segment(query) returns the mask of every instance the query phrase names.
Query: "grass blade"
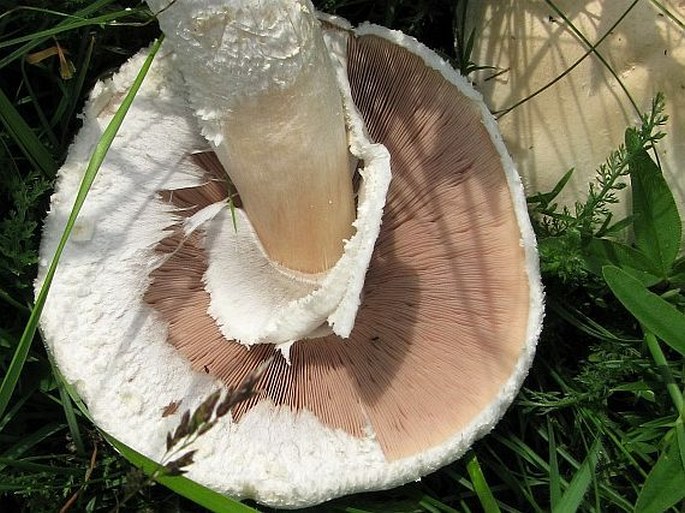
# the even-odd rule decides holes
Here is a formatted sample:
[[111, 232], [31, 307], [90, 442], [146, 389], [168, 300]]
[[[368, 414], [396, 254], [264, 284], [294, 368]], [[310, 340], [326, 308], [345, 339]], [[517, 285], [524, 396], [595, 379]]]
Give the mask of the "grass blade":
[[[73, 19], [78, 19], [85, 18], [111, 4], [117, 0], [98, 0], [88, 5], [79, 11], [71, 15], [69, 19], [64, 20], [55, 26], [60, 27], [64, 30], [69, 30], [70, 23], [73, 23]], [[4, 58], [0, 60], [0, 70], [16, 59], [21, 57], [34, 48], [42, 43], [50, 37], [48, 35], [43, 37], [37, 37], [31, 40], [16, 50], [12, 52]]]
[[[95, 44], [95, 37], [91, 35], [87, 44], [83, 57], [78, 66], [79, 70], [72, 84], [68, 104], [64, 118], [70, 120], [74, 118], [74, 114], [85, 83], [86, 77], [91, 61]], [[61, 144], [65, 143], [68, 131], [65, 129], [62, 135], [62, 139]]]
[[39, 319], [41, 314], [60, 258], [88, 192], [111, 145], [143, 81], [161, 44], [161, 37], [152, 46], [147, 58], [119, 108], [105, 130], [95, 149], [87, 167], [73, 207], [60, 240], [50, 264], [43, 283], [37, 296], [35, 304], [6, 374], [0, 387], [0, 417], [1, 419], [13, 393], [37, 329]]
[[54, 176], [57, 168], [57, 164], [50, 153], [17, 111], [2, 90], [0, 88], [0, 120], [10, 135], [18, 144], [23, 152], [32, 164], [39, 169], [46, 176], [50, 177]]
[[[44, 40], [64, 32], [87, 26], [98, 25], [114, 21], [122, 17], [122, 13], [116, 12], [90, 18], [77, 18], [68, 20], [66, 23], [61, 23], [54, 27], [30, 34], [25, 35], [5, 42], [0, 42], [0, 49], [11, 46], [23, 43], [28, 43], [32, 44], [38, 40]], [[133, 11], [124, 13], [128, 15]]]
[[40, 385], [40, 382], [36, 382], [24, 390], [22, 395], [17, 398], [12, 407], [0, 419], [0, 434], [12, 420], [31, 397], [38, 389]]
[[474, 487], [474, 489], [479, 499], [485, 513], [500, 513], [501, 511], [497, 503], [491, 490], [486, 481], [475, 453], [472, 452], [467, 462], [467, 470]]
[[581, 505], [584, 497], [593, 479], [595, 469], [602, 446], [599, 441], [596, 441], [591, 448], [585, 460], [572, 479], [569, 485], [557, 506], [553, 509], [553, 513], [575, 513]]
[[550, 0], [546, 0], [546, 2], [555, 13], [564, 20], [566, 24], [583, 42], [589, 49], [591, 49], [597, 58], [613, 77], [616, 82], [623, 91], [632, 106], [639, 115], [640, 110], [638, 106], [622, 79], [616, 72], [614, 68], [604, 57], [597, 48], [597, 45], [593, 45], [575, 25], [571, 19], [553, 2]]
[[633, 0], [629, 6], [624, 10], [622, 14], [585, 53], [572, 63], [564, 72], [525, 97], [517, 101], [510, 106], [494, 113], [497, 119], [501, 118], [519, 106], [527, 102], [545, 91], [564, 78], [585, 60], [589, 56], [595, 53], [595, 49], [606, 39], [612, 35], [617, 27], [619, 26], [632, 10], [639, 2], [639, 0]]
[[81, 455], [85, 455], [85, 446], [82, 439], [76, 417], [75, 411], [73, 407], [72, 401], [69, 395], [66, 391], [62, 383], [58, 383], [58, 388], [62, 405], [69, 430], [78, 454]]
[[536, 204], [541, 206], [541, 208], [547, 208], [552, 202], [563, 190], [573, 175], [574, 169], [569, 169], [555, 185], [550, 192], [544, 193], [539, 192], [531, 196], [527, 197], [527, 204]]
[[555, 437], [554, 430], [549, 419], [548, 418], [547, 427], [548, 437], [549, 455], [550, 463], [549, 467], [550, 485], [550, 505], [553, 511], [561, 501], [561, 477], [559, 471], [556, 442]]
[[26, 471], [30, 471], [38, 473], [79, 476], [83, 473], [80, 468], [60, 467], [49, 465], [36, 463], [26, 460], [19, 460], [12, 458], [0, 457], [0, 466], [10, 467]]
[[665, 356], [655, 336], [648, 331], [645, 335], [645, 341], [666, 385], [668, 391], [678, 416], [675, 425], [675, 430], [677, 445], [679, 449], [680, 456], [683, 472], [685, 472], [685, 401], [672, 373]]
[[[256, 510], [233, 499], [229, 498], [181, 476], [177, 477], [159, 476], [154, 479], [175, 492], [216, 513], [256, 513]], [[149, 459], [107, 434], [103, 433], [108, 442], [112, 445], [129, 461], [149, 475], [159, 470], [159, 464]]]
[[[64, 429], [65, 425], [58, 423], [50, 423], [40, 428], [36, 431], [24, 437], [18, 442], [9, 448], [0, 455], [4, 458], [12, 460], [15, 460], [21, 456], [30, 449], [51, 436], [52, 435]], [[4, 469], [6, 465], [0, 464], [0, 472]]]
[[0, 288], [0, 300], [3, 300], [11, 306], [21, 311], [27, 313], [31, 310], [25, 305], [16, 300], [5, 291]]

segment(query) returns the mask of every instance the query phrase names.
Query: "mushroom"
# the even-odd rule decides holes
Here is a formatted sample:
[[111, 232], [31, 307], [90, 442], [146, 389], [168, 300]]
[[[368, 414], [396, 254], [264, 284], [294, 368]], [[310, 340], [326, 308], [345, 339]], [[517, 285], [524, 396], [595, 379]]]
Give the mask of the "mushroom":
[[[42, 321], [44, 337], [66, 379], [73, 383], [101, 429], [157, 461], [165, 453], [165, 436], [179, 420], [181, 412], [167, 413], [167, 405], [179, 402], [192, 409], [215, 390], [233, 386], [271, 357], [275, 358], [260, 380], [260, 394], [240, 406], [195, 442], [196, 456], [187, 476], [218, 491], [277, 507], [302, 507], [358, 491], [388, 488], [413, 480], [461, 456], [474, 440], [490, 430], [512, 401], [530, 366], [541, 324], [542, 294], [534, 239], [519, 178], [479, 94], [441, 58], [409, 36], [369, 24], [354, 29], [338, 18], [322, 16], [319, 22], [309, 1], [176, 2], [159, 15], [167, 39], [138, 95], [81, 212], [82, 236], [65, 250]], [[144, 51], [123, 66], [111, 80], [97, 84], [85, 109], [84, 124], [61, 172], [44, 231], [41, 255], [51, 255], [90, 150], [144, 57]], [[264, 145], [242, 136], [261, 137], [265, 130], [280, 130], [257, 105], [263, 100], [287, 119], [289, 107], [311, 108], [291, 87], [300, 87], [298, 67], [329, 78], [330, 123], [344, 118], [346, 148], [341, 157], [338, 138], [304, 127], [302, 137], [285, 129], [286, 142], [268, 138]], [[293, 241], [263, 240], [292, 234], [254, 222], [264, 208], [277, 223], [292, 208], [328, 212], [327, 201], [337, 204], [334, 215], [315, 214], [313, 221], [334, 227], [335, 242], [314, 256], [290, 249], [318, 231], [295, 233]], [[333, 164], [323, 166], [343, 192], [313, 193], [307, 187], [322, 178], [309, 151], [324, 152], [323, 141], [333, 146]], [[242, 149], [261, 165], [266, 161], [276, 174], [293, 173], [265, 193], [270, 177], [253, 189], [250, 177], [233, 177], [251, 166]], [[234, 74], [213, 78], [203, 71], [225, 66]], [[281, 63], [283, 76], [261, 57], [272, 53]], [[225, 92], [211, 97], [202, 87], [219, 87]], [[283, 158], [272, 149], [281, 146], [294, 153]], [[351, 200], [356, 209], [352, 219], [344, 212]], [[328, 71], [312, 70], [310, 64], [333, 67]], [[284, 199], [278, 188], [292, 186]], [[149, 0], [155, 10], [167, 3]]]
[[[570, 206], [587, 195], [587, 183], [594, 178], [595, 170], [622, 141], [626, 126], [633, 124], [638, 112], [646, 112], [657, 92], [664, 92], [669, 120], [664, 129], [669, 136], [659, 144], [659, 156], [667, 178], [681, 210], [685, 204], [685, 175], [679, 171], [685, 158], [685, 142], [680, 135], [685, 127], [685, 33], [683, 29], [685, 7], [682, 2], [607, 2], [599, 0], [576, 0], [558, 4], [566, 16], [591, 44], [597, 44], [597, 52], [616, 71], [614, 76], [569, 25], [547, 2], [523, 1], [489, 1], [470, 4], [470, 24], [476, 31], [471, 59], [483, 68], [474, 73], [473, 79], [492, 111], [501, 114], [498, 124], [530, 192], [551, 190], [567, 169], [575, 168], [573, 176], [558, 198], [560, 204]], [[616, 214], [623, 218], [630, 212], [627, 189], [620, 193], [621, 200], [616, 206]], [[552, 86], [524, 103], [517, 104], [548, 84]], [[583, 61], [570, 70], [587, 53]]]

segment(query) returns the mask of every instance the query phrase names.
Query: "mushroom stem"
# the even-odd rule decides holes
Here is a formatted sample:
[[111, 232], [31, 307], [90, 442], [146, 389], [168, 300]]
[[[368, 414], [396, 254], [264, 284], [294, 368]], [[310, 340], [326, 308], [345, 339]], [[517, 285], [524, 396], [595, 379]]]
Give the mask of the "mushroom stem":
[[180, 68], [188, 85], [189, 95], [204, 136], [209, 140], [239, 193], [244, 208], [270, 259], [288, 268], [307, 273], [322, 272], [334, 265], [342, 254], [344, 241], [352, 235], [355, 212], [352, 185], [352, 162], [348, 150], [342, 102], [332, 65], [324, 44], [320, 26], [309, 0], [239, 0], [228, 3], [224, 0], [181, 1], [168, 5], [168, 0], [147, 0], [152, 9], [160, 11], [160, 23], [176, 53]]

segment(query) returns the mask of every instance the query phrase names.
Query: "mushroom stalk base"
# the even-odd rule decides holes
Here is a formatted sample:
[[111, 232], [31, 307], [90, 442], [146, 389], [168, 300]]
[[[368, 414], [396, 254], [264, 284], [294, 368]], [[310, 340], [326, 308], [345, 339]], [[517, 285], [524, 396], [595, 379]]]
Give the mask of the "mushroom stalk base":
[[160, 25], [175, 51], [178, 66], [184, 76], [189, 98], [204, 137], [208, 140], [237, 189], [243, 206], [270, 259], [288, 269], [311, 274], [321, 273], [332, 267], [342, 255], [344, 242], [352, 236], [355, 209], [352, 186], [352, 160], [348, 151], [342, 102], [331, 60], [325, 47], [320, 23], [309, 0], [232, 0], [191, 1], [147, 0], [151, 8], [158, 13]]
[[[353, 232], [345, 242], [343, 253], [326, 272], [314, 275], [291, 272], [272, 262], [273, 255], [264, 246], [264, 239], [247, 208], [235, 211], [239, 230], [233, 228], [229, 213], [224, 209], [216, 211], [214, 205], [208, 206], [186, 221], [186, 232], [200, 227], [206, 231], [205, 247], [209, 257], [208, 267], [203, 277], [204, 287], [211, 298], [208, 311], [227, 340], [234, 340], [245, 346], [274, 343], [289, 362], [291, 345], [298, 340], [315, 339], [333, 333], [343, 338], [349, 337], [355, 323], [365, 277], [379, 233], [383, 211], [391, 177], [388, 151], [383, 145], [372, 143], [366, 135], [363, 121], [355, 107], [346, 72], [347, 35], [329, 34], [327, 40], [337, 83], [328, 90], [341, 93], [344, 118], [350, 144], [350, 152], [361, 164], [358, 170], [360, 178], [356, 213], [350, 227]], [[318, 250], [311, 241], [303, 241], [312, 251]], [[262, 192], [256, 183], [252, 183], [256, 195]], [[282, 204], [289, 198], [276, 198]], [[344, 180], [345, 188], [351, 180]]]

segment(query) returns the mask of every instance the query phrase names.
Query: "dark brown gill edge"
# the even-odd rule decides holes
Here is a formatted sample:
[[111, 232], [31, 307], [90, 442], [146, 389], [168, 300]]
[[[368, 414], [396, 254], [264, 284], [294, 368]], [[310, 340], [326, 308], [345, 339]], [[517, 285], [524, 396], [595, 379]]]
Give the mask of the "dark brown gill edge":
[[[410, 457], [447, 441], [464, 429], [495, 400], [514, 370], [525, 345], [530, 293], [520, 232], [501, 159], [482, 122], [479, 108], [438, 72], [426, 66], [422, 59], [405, 49], [376, 36], [351, 37], [348, 49], [348, 69], [353, 97], [372, 139], [387, 146], [392, 157], [393, 175], [381, 231], [367, 275], [363, 299], [351, 337], [345, 341], [334, 336], [294, 343], [290, 367], [279, 357], [259, 383], [264, 393], [234, 412], [237, 420], [261, 399], [296, 411], [309, 410], [325, 425], [360, 438], [369, 423], [388, 460]], [[168, 339], [200, 372], [208, 372], [233, 387], [275, 350], [268, 344], [247, 349], [234, 341], [225, 340], [208, 312], [209, 298], [201, 282], [207, 263], [201, 234], [184, 240], [178, 230], [161, 242], [157, 250], [170, 256], [154, 273], [146, 299], [169, 324]], [[198, 208], [214, 202], [202, 191], [195, 199]], [[179, 192], [167, 197], [178, 206]]]

